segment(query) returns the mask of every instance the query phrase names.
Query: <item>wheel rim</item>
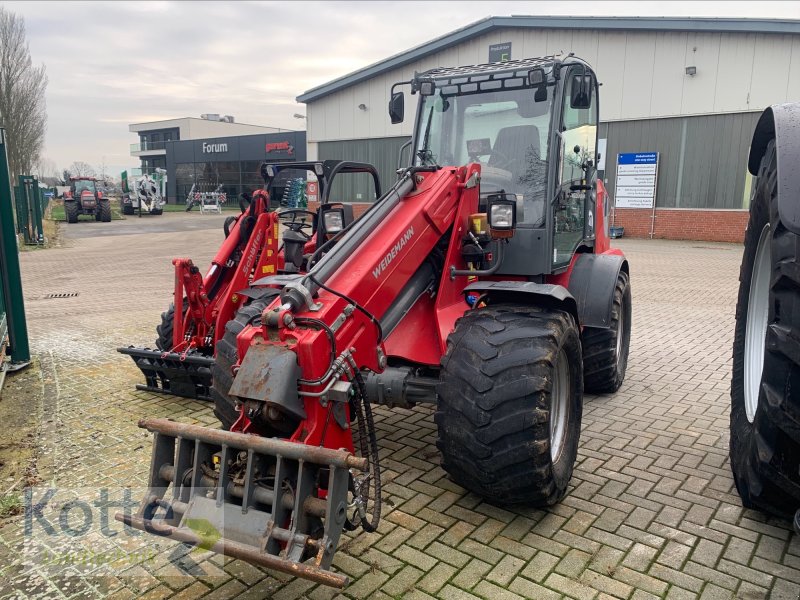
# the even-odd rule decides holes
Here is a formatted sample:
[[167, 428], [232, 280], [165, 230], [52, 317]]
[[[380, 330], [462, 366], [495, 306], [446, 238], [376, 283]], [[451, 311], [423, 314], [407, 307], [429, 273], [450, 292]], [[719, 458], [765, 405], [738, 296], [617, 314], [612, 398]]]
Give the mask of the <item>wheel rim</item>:
[[746, 416], [749, 422], [753, 422], [756, 414], [765, 353], [765, 340], [768, 323], [769, 307], [769, 294], [771, 271], [771, 234], [770, 225], [766, 224], [761, 233], [756, 251], [750, 285], [746, 322], [744, 352], [744, 391]]
[[551, 394], [551, 402], [549, 426], [550, 440], [550, 453], [552, 462], [556, 462], [561, 454], [565, 443], [568, 420], [568, 407], [570, 392], [570, 383], [569, 379], [570, 367], [566, 354], [563, 349], [560, 350], [556, 359]]

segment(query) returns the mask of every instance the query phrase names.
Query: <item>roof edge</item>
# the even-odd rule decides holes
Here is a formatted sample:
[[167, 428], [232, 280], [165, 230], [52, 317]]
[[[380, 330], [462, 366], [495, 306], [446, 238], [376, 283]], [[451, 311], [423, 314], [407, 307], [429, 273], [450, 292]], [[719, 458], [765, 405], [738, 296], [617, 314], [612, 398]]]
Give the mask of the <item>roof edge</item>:
[[500, 17], [490, 16], [402, 52], [391, 56], [309, 90], [296, 97], [297, 102], [308, 103], [387, 71], [404, 66], [421, 58], [448, 48], [483, 33], [502, 28], [540, 28], [657, 31], [800, 34], [800, 20], [782, 19], [715, 18], [707, 17], [625, 17], [603, 16], [578, 17], [564, 16], [535, 16], [514, 15]]

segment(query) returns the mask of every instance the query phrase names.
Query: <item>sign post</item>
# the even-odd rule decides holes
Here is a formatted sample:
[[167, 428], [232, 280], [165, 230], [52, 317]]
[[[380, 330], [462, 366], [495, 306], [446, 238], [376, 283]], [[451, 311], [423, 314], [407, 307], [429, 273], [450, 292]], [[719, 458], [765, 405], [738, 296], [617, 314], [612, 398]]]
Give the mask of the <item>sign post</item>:
[[617, 158], [617, 166], [615, 192], [615, 208], [652, 209], [650, 235], [652, 239], [654, 232], [655, 206], [656, 196], [659, 152], [644, 152], [642, 153], [618, 153]]

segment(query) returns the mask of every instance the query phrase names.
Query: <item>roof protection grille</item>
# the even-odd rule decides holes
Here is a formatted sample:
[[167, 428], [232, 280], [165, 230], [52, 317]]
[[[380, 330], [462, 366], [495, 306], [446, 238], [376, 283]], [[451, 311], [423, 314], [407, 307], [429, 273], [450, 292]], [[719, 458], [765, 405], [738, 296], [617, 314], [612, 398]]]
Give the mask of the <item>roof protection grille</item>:
[[419, 82], [427, 80], [435, 80], [442, 96], [466, 95], [499, 90], [519, 89], [532, 87], [529, 78], [529, 72], [535, 68], [541, 68], [547, 71], [551, 71], [554, 64], [562, 61], [552, 56], [534, 58], [477, 65], [447, 68], [439, 68], [416, 74], [412, 90], [418, 89]]
[[474, 82], [484, 81], [490, 79], [499, 79], [511, 77], [526, 77], [528, 72], [532, 69], [538, 67], [546, 68], [561, 60], [553, 56], [531, 58], [501, 62], [457, 67], [444, 67], [432, 69], [416, 74], [417, 79], [430, 78], [436, 79], [445, 78], [452, 79], [456, 78], [460, 79], [452, 83], [463, 83], [460, 80]]

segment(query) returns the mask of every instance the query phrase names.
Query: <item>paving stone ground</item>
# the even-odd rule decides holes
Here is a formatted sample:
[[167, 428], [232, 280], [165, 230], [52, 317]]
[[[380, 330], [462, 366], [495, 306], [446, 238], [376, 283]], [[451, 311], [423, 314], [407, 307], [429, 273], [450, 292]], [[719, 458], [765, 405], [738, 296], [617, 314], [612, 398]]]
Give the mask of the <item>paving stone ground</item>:
[[[734, 489], [728, 461], [728, 417], [731, 347], [740, 247], [707, 243], [619, 240], [631, 263], [634, 309], [633, 333], [627, 378], [621, 390], [612, 396], [586, 397], [579, 455], [568, 497], [550, 510], [496, 508], [451, 482], [440, 467], [431, 408], [377, 411], [384, 482], [384, 516], [378, 533], [349, 536], [341, 544], [334, 566], [353, 580], [343, 592], [197, 551], [176, 560], [178, 545], [151, 537], [146, 558], [114, 562], [114, 570], [86, 574], [82, 568], [59, 569], [33, 563], [22, 517], [0, 528], [0, 598], [302, 598], [516, 599], [789, 598], [800, 597], [800, 544], [788, 524], [742, 508]], [[142, 488], [149, 468], [150, 443], [135, 421], [145, 415], [216, 426], [209, 404], [135, 391], [140, 375], [130, 360], [113, 352], [119, 345], [152, 343], [159, 316], [171, 299], [171, 257], [188, 255], [205, 266], [221, 240], [221, 217], [165, 214], [155, 233], [128, 227], [123, 234], [65, 238], [63, 248], [23, 254], [22, 263], [30, 333], [41, 377], [42, 399], [39, 406], [38, 467], [43, 483], [73, 489], [84, 498], [95, 497], [100, 489]], [[95, 521], [87, 534], [67, 540], [72, 548], [141, 549], [145, 541], [103, 537]], [[77, 298], [44, 299], [49, 293], [79, 291]]]

